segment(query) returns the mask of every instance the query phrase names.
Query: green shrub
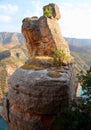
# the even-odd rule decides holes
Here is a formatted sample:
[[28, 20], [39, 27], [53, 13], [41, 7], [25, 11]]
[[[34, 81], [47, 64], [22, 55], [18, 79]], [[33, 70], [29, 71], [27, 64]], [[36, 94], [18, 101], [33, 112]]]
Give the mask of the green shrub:
[[52, 17], [52, 7], [51, 6], [47, 6], [46, 8], [45, 6], [44, 12], [44, 16], [48, 17]]
[[63, 61], [67, 59], [67, 55], [66, 54], [63, 50], [59, 49], [61, 50], [56, 50], [54, 54], [53, 59], [54, 65], [58, 66], [56, 67], [61, 67], [63, 62], [65, 62]]

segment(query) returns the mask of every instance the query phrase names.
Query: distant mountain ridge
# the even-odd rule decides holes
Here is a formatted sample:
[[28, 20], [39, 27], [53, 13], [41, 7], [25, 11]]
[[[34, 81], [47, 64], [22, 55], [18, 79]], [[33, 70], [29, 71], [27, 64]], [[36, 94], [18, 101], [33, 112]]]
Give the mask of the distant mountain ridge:
[[75, 38], [71, 38], [65, 37], [65, 39], [70, 45], [81, 46], [91, 46], [91, 39], [85, 39]]
[[78, 66], [79, 70], [85, 70], [89, 69], [89, 68], [91, 65], [91, 39], [84, 39], [70, 38], [66, 38], [64, 39], [68, 42], [71, 53], [75, 60]]
[[[25, 39], [23, 35], [21, 33], [15, 32], [0, 32], [0, 42], [3, 46], [4, 45], [12, 43], [16, 43], [20, 44], [25, 43]], [[91, 39], [87, 39], [73, 38], [64, 37], [65, 39], [68, 43], [68, 44], [78, 46], [91, 46]]]
[[16, 43], [14, 44], [20, 44], [25, 43], [25, 40], [22, 34], [21, 33], [13, 32], [12, 33], [8, 32], [0, 32], [0, 44], [5, 45], [14, 43], [12, 44]]

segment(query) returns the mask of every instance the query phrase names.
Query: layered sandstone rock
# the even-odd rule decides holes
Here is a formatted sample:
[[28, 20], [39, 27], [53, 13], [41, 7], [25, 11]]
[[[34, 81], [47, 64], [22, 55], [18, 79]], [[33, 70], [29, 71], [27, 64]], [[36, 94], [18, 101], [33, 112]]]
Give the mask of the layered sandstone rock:
[[64, 39], [61, 33], [59, 25], [57, 21], [60, 17], [60, 14], [58, 6], [54, 4], [50, 4], [44, 7], [44, 12], [46, 7], [50, 6], [52, 10], [52, 17], [50, 18], [46, 16], [43, 16], [39, 18], [35, 17], [29, 18], [25, 18], [23, 21], [22, 28], [22, 32], [26, 39], [27, 48], [28, 48], [30, 56], [30, 58], [34, 58], [36, 56], [42, 56], [46, 55], [48, 56], [52, 56], [57, 49], [59, 50], [61, 49], [65, 51], [69, 56], [70, 54], [68, 45]]
[[[63, 70], [61, 71], [58, 70], [54, 67], [50, 67], [50, 69], [34, 70], [29, 70], [21, 68], [17, 69], [14, 73], [9, 80], [9, 91], [7, 99], [5, 105], [8, 107], [4, 107], [4, 115], [7, 121], [9, 122], [10, 130], [49, 130], [49, 126], [50, 126], [53, 120], [53, 116], [60, 111], [63, 111], [68, 105], [70, 98], [73, 98], [74, 96], [72, 88], [73, 87], [75, 88], [77, 84], [75, 81], [74, 75], [72, 75], [70, 74], [72, 70], [72, 66], [64, 66]], [[56, 77], [55, 75], [54, 77], [49, 75], [49, 73], [55, 73], [53, 72], [60, 74]]]

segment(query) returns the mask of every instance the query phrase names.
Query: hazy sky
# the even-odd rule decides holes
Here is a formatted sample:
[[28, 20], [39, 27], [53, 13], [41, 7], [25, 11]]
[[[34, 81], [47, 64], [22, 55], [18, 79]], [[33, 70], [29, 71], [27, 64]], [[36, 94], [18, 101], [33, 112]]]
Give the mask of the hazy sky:
[[86, 38], [91, 38], [91, 0], [0, 0], [0, 32], [4, 31], [7, 32], [21, 32], [22, 19], [26, 17], [39, 16], [43, 14], [42, 7], [47, 4], [51, 3], [55, 3], [59, 6], [61, 14], [61, 18], [59, 21], [59, 22], [63, 36], [69, 37]]

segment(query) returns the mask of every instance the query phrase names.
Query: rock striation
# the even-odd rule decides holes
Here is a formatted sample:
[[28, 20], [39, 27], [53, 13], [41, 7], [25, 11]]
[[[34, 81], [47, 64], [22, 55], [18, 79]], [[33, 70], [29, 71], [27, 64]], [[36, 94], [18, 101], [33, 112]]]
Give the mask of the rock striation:
[[[8, 82], [9, 87], [9, 91], [7, 99], [4, 105], [8, 107], [4, 107], [4, 118], [9, 122], [10, 130], [48, 130], [53, 120], [53, 116], [60, 111], [63, 111], [68, 105], [69, 101], [73, 96], [74, 98], [74, 92], [72, 88], [76, 88], [76, 86], [77, 84], [73, 74], [71, 76], [72, 66], [64, 66], [64, 70], [59, 72], [56, 70], [52, 68], [48, 69], [36, 70], [38, 71], [31, 69], [33, 70], [28, 70], [23, 68], [19, 68], [15, 71], [11, 77]], [[59, 76], [57, 77], [52, 77], [48, 75], [49, 73], [50, 72], [55, 72], [59, 73]]]
[[9, 91], [4, 101], [4, 109], [3, 113], [4, 117], [8, 122], [9, 124], [10, 130], [51, 130], [51, 126], [53, 122], [54, 117], [59, 111], [63, 112], [64, 109], [69, 106], [68, 105], [70, 100], [71, 99], [75, 97], [75, 91], [77, 84], [76, 76], [75, 75], [74, 68], [73, 64], [62, 64], [61, 68], [59, 68], [53, 64], [53, 56], [54, 52], [58, 49], [58, 50], [62, 49], [70, 57], [70, 53], [68, 45], [65, 41], [61, 34], [57, 21], [60, 17], [60, 14], [58, 6], [54, 4], [49, 4], [43, 8], [45, 12], [48, 8], [51, 9], [51, 15], [47, 16], [43, 16], [38, 19], [37, 17], [27, 18], [23, 19], [22, 32], [25, 37], [27, 46], [30, 56], [30, 60], [32, 57], [32, 60], [27, 61], [22, 67], [17, 69], [12, 75], [9, 79], [8, 82]]
[[27, 47], [30, 55], [30, 58], [34, 58], [36, 56], [52, 56], [57, 48], [58, 50], [63, 49], [69, 56], [70, 54], [70, 53], [68, 45], [64, 39], [61, 33], [59, 24], [58, 23], [58, 19], [60, 19], [60, 14], [58, 6], [55, 4], [50, 4], [48, 5], [43, 8], [44, 12], [47, 7], [51, 7], [51, 17], [44, 16], [46, 15], [39, 17], [41, 18], [36, 17], [28, 18], [23, 19], [22, 30], [22, 32], [26, 40]]

